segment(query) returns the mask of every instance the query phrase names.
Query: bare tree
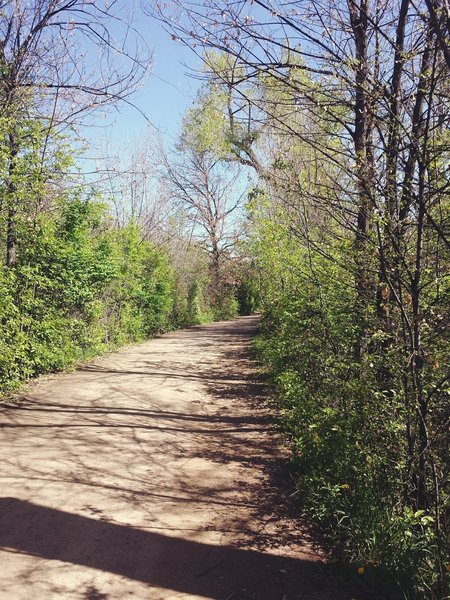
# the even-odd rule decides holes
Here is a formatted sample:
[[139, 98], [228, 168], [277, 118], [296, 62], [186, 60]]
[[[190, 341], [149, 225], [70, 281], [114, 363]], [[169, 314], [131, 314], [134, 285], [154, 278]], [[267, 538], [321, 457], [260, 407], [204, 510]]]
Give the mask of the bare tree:
[[47, 118], [51, 115], [53, 124], [74, 124], [80, 115], [100, 106], [127, 99], [148, 69], [151, 56], [146, 43], [132, 25], [132, 12], [125, 3], [75, 0], [35, 0], [31, 3], [20, 0], [8, 0], [1, 3], [2, 20], [0, 24], [0, 111], [5, 115], [24, 110]]
[[212, 298], [217, 300], [226, 285], [225, 276], [225, 261], [231, 255], [238, 237], [236, 215], [242, 205], [243, 195], [240, 191], [240, 181], [241, 171], [237, 168], [232, 169], [208, 151], [201, 151], [184, 139], [180, 145], [176, 156], [167, 158], [165, 165], [166, 171], [166, 180], [172, 195], [180, 210], [185, 211], [187, 217], [193, 225], [193, 233], [197, 241], [209, 254]]
[[153, 135], [147, 133], [132, 143], [121, 146], [116, 145], [110, 138], [103, 144], [102, 159], [97, 160], [96, 167], [95, 186], [111, 206], [116, 226], [121, 227], [131, 222], [138, 226], [144, 239], [150, 239], [156, 243], [163, 243], [167, 237], [168, 222], [174, 209], [173, 205], [170, 201], [170, 195], [166, 187], [162, 176], [164, 160], [164, 153], [161, 141]]

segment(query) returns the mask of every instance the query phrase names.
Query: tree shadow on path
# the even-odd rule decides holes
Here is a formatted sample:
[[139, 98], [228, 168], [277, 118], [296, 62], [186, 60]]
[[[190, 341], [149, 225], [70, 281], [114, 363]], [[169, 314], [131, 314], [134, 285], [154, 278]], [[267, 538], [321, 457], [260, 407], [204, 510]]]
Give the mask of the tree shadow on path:
[[[106, 593], [118, 579], [98, 576], [100, 572], [122, 578], [126, 595], [133, 581], [150, 587], [135, 598], [180, 598], [179, 594], [218, 600], [348, 600], [350, 595], [339, 589], [305, 529], [299, 525], [293, 514], [285, 458], [278, 448], [278, 433], [266, 402], [267, 390], [257, 377], [248, 353], [248, 343], [256, 328], [256, 318], [246, 318], [238, 322], [195, 328], [167, 336], [168, 344], [142, 345], [115, 355], [102, 366], [94, 364], [63, 380], [62, 392], [51, 387], [6, 413], [2, 420], [4, 481], [13, 497], [0, 499], [0, 545], [3, 551], [25, 556], [8, 590], [24, 582], [39, 592], [33, 598], [45, 597], [40, 582], [55, 586], [64, 570], [83, 586], [70, 585], [70, 596], [87, 600], [105, 600], [124, 596]], [[96, 570], [98, 579], [80, 578], [79, 569], [70, 569], [67, 565]], [[94, 390], [84, 396], [84, 387], [94, 385]]]
[[322, 563], [275, 555], [227, 546], [219, 546], [171, 537], [152, 532], [89, 518], [41, 506], [13, 498], [2, 498], [0, 502], [0, 546], [17, 552], [48, 559], [61, 561], [119, 575], [160, 588], [214, 599], [233, 600], [281, 600], [284, 596], [290, 600], [299, 600], [303, 598], [337, 598], [336, 592], [328, 596], [324, 583], [327, 578]]

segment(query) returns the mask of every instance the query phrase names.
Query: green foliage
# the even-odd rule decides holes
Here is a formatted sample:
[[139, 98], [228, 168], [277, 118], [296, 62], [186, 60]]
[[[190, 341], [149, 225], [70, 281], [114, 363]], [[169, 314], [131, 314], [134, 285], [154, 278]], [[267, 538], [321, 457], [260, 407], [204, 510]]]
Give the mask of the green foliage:
[[173, 320], [177, 327], [184, 327], [209, 322], [213, 320], [213, 315], [210, 306], [208, 294], [209, 283], [209, 279], [206, 273], [206, 265], [200, 265], [205, 267], [205, 272], [201, 270], [189, 273], [187, 269], [183, 269], [183, 273], [176, 273], [175, 278], [175, 295], [173, 311]]
[[212, 313], [214, 321], [221, 320], [227, 320], [234, 317], [238, 314], [239, 308], [238, 300], [234, 288], [223, 289], [221, 294], [217, 297], [212, 305]]
[[263, 325], [263, 333], [256, 346], [260, 358], [269, 369], [279, 401], [280, 419], [290, 443], [299, 502], [310, 519], [320, 526], [349, 559], [358, 565], [363, 565], [377, 585], [386, 579], [387, 589], [397, 587], [413, 595], [413, 589], [420, 595], [428, 589], [432, 589], [439, 579], [440, 548], [435, 533], [433, 516], [425, 511], [416, 512], [403, 500], [407, 473], [406, 450], [402, 437], [401, 402], [394, 402], [390, 394], [381, 392], [375, 363], [357, 364], [352, 357], [348, 341], [352, 334], [351, 312], [345, 309], [349, 299], [343, 288], [338, 296], [331, 288], [326, 291], [326, 308], [318, 302], [312, 288], [305, 286], [290, 297], [266, 310]]
[[250, 315], [256, 313], [259, 307], [259, 291], [256, 282], [252, 280], [251, 281], [245, 280], [240, 282], [237, 292], [237, 300], [240, 315]]
[[209, 304], [207, 294], [207, 281], [203, 278], [195, 277], [188, 287], [186, 301], [182, 319], [182, 325], [196, 325], [214, 320]]
[[[309, 520], [317, 524], [346, 559], [358, 566], [363, 566], [366, 580], [385, 598], [396, 590], [409, 598], [441, 598], [446, 563], [444, 537], [437, 532], [434, 512], [414, 509], [414, 500], [407, 493], [410, 473], [405, 425], [410, 417], [402, 386], [404, 370], [401, 355], [395, 347], [385, 348], [375, 314], [371, 314], [371, 350], [362, 361], [356, 358], [354, 350], [358, 332], [354, 317], [356, 293], [350, 277], [339, 265], [304, 245], [292, 234], [283, 210], [268, 206], [260, 195], [248, 206], [254, 222], [251, 245], [260, 269], [263, 313], [262, 333], [255, 343], [255, 348], [273, 383], [279, 408], [279, 418], [292, 452], [292, 465], [299, 504]], [[334, 244], [335, 259], [349, 253], [344, 240]], [[389, 364], [389, 388], [382, 376], [386, 368]], [[430, 368], [430, 385], [436, 377]]]
[[58, 208], [49, 215], [41, 214], [32, 227], [22, 235], [19, 259], [12, 269], [3, 267], [0, 273], [1, 302], [0, 314], [2, 334], [0, 345], [0, 389], [8, 389], [16, 386], [24, 379], [38, 374], [62, 369], [82, 359], [122, 344], [141, 339], [171, 327], [174, 286], [172, 270], [163, 251], [142, 240], [136, 228], [132, 225], [120, 230], [110, 229], [107, 210], [101, 204], [76, 196], [68, 199], [60, 199]]
[[185, 143], [193, 148], [198, 152], [209, 152], [214, 156], [229, 163], [239, 159], [243, 150], [252, 146], [260, 136], [260, 126], [255, 123], [247, 113], [249, 106], [249, 99], [255, 96], [256, 88], [250, 81], [245, 92], [235, 96], [234, 87], [237, 81], [247, 81], [245, 69], [236, 66], [235, 61], [226, 54], [210, 51], [205, 54], [205, 70], [207, 81], [200, 89], [193, 107], [186, 112], [183, 125], [183, 135]]

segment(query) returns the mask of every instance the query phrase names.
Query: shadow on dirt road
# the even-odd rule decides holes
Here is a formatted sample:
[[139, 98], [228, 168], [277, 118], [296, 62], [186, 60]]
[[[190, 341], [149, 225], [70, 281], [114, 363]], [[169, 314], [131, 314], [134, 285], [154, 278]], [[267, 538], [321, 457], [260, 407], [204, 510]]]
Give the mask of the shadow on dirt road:
[[336, 600], [350, 597], [336, 590], [323, 558], [307, 533], [290, 514], [283, 455], [278, 446], [278, 436], [265, 401], [265, 390], [248, 355], [248, 345], [257, 328], [257, 317], [244, 318], [175, 332], [100, 359], [71, 374], [59, 375], [32, 383], [21, 405], [0, 412], [0, 482], [4, 497], [0, 499], [0, 558], [2, 565], [0, 600], [51, 600], [55, 599], [114, 600], [133, 598], [140, 600], [210, 599], [223, 600]]

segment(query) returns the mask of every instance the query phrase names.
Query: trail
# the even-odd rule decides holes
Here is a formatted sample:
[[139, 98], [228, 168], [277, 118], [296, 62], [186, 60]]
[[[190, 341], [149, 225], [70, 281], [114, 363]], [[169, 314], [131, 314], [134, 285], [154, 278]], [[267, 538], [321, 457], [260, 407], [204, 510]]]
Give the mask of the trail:
[[0, 410], [0, 460], [1, 470], [0, 529], [0, 600], [38, 600], [67, 599], [92, 600], [145, 599], [289, 600], [345, 598], [332, 589], [326, 565], [298, 524], [285, 512], [286, 500], [278, 483], [282, 458], [277, 448], [277, 435], [264, 404], [264, 389], [257, 378], [247, 350], [257, 326], [257, 317], [244, 318], [175, 332], [99, 359], [73, 373], [43, 378], [29, 386], [23, 402], [16, 407]]

